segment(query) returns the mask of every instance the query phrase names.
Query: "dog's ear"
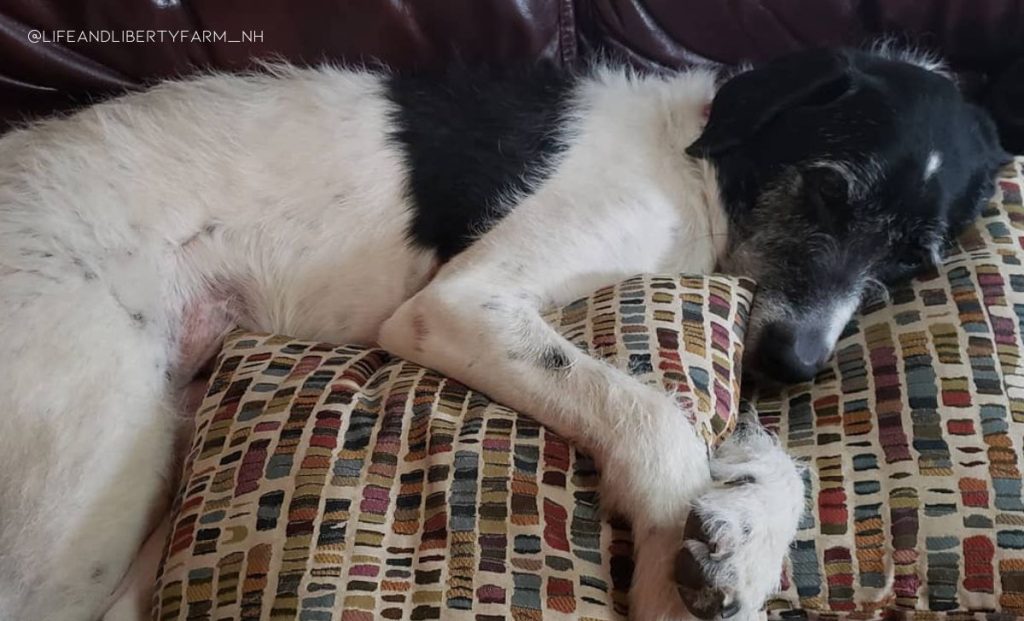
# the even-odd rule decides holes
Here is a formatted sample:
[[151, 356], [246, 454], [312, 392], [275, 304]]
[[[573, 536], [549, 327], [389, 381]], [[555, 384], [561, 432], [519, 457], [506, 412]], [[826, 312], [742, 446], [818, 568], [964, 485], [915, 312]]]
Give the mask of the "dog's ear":
[[974, 104], [967, 104], [967, 108], [972, 121], [976, 124], [977, 130], [974, 134], [982, 153], [978, 155], [1000, 167], [1012, 162], [1013, 156], [1002, 148], [996, 123], [988, 111]]
[[965, 149], [964, 163], [972, 168], [971, 174], [965, 189], [962, 194], [954, 198], [947, 217], [948, 225], [947, 234], [951, 237], [955, 237], [975, 220], [996, 191], [996, 179], [999, 169], [1011, 162], [1013, 158], [1001, 146], [996, 126], [988, 112], [974, 104], [966, 104], [967, 117], [964, 123], [966, 127], [974, 127], [970, 135], [973, 143]]
[[718, 154], [743, 143], [783, 111], [802, 106], [821, 106], [835, 101], [850, 91], [852, 84], [852, 73], [848, 57], [842, 51], [820, 50], [808, 50], [767, 64], [761, 67], [740, 74], [727, 81], [720, 89], [713, 100], [707, 125], [699, 138], [686, 149], [687, 154], [696, 157], [705, 157]]

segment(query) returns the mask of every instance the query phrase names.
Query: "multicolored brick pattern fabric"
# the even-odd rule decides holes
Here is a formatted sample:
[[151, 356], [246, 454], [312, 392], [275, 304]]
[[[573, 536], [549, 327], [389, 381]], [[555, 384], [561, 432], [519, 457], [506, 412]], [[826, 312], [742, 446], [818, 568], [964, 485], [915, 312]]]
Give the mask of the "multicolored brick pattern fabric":
[[1019, 159], [999, 179], [999, 194], [939, 270], [891, 293], [891, 299], [869, 304], [842, 337], [834, 363], [811, 385], [797, 386], [780, 395], [763, 395], [756, 401], [762, 422], [776, 429], [790, 452], [809, 462], [807, 513], [785, 571], [785, 590], [771, 605], [777, 618], [794, 609], [848, 618], [899, 617], [921, 619], [1024, 616], [1024, 504], [1022, 500], [1021, 464], [1024, 441], [1024, 209], [1021, 202], [1022, 180]]
[[[369, 621], [373, 619], [446, 620], [623, 619], [631, 564], [630, 533], [603, 519], [597, 505], [597, 477], [592, 463], [555, 434], [451, 380], [375, 349], [304, 342], [277, 336], [235, 333], [227, 340], [197, 419], [197, 428], [184, 472], [155, 602], [154, 619]], [[690, 403], [709, 443], [731, 430], [738, 399], [738, 364], [753, 285], [746, 281], [723, 278], [639, 277], [599, 291], [548, 316], [549, 321], [578, 346], [644, 380], [673, 390]]]

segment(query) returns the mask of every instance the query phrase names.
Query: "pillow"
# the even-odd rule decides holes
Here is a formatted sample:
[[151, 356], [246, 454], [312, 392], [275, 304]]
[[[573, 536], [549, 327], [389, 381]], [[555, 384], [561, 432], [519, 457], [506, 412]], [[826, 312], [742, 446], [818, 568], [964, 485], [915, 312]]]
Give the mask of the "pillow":
[[[612, 619], [624, 616], [631, 564], [630, 533], [598, 512], [597, 475], [591, 460], [536, 423], [439, 374], [375, 349], [300, 341], [283, 336], [236, 332], [227, 339], [200, 409], [177, 500], [155, 599], [155, 619], [272, 619], [368, 621], [372, 619]], [[694, 420], [710, 444], [732, 429], [737, 408], [742, 340], [753, 284], [734, 278], [649, 277], [633, 278], [551, 313], [546, 319], [577, 346], [648, 382], [673, 390], [692, 405]]]
[[812, 613], [855, 619], [883, 616], [933, 620], [996, 611], [1024, 616], [1024, 509], [1020, 472], [1024, 440], [1024, 207], [1021, 203], [1020, 159], [1000, 176], [999, 193], [938, 270], [892, 292], [890, 300], [870, 302], [842, 336], [833, 364], [812, 383], [755, 398], [762, 423], [777, 430], [789, 452], [809, 462], [808, 509], [785, 571], [785, 590], [769, 605], [775, 618]]

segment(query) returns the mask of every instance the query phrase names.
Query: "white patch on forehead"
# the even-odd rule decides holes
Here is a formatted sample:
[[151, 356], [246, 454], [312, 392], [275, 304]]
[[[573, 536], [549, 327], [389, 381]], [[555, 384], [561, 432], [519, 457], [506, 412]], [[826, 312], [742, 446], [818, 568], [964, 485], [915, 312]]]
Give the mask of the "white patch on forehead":
[[931, 151], [928, 157], [925, 168], [924, 179], [926, 181], [932, 177], [941, 167], [942, 163], [942, 155], [937, 151]]

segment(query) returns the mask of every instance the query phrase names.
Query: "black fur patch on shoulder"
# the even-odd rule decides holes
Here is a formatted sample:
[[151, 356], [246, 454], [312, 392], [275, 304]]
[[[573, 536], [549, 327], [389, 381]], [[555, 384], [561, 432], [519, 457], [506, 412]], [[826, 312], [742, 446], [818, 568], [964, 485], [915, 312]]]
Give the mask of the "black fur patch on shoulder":
[[396, 106], [396, 139], [403, 145], [409, 170], [409, 189], [416, 209], [409, 236], [417, 245], [434, 249], [443, 262], [463, 250], [511, 207], [502, 201], [510, 194], [527, 192], [548, 174], [552, 161], [564, 148], [561, 137], [569, 102], [577, 79], [571, 74], [547, 65], [524, 71], [502, 73], [457, 69], [442, 75], [395, 75], [388, 80], [388, 96]]

